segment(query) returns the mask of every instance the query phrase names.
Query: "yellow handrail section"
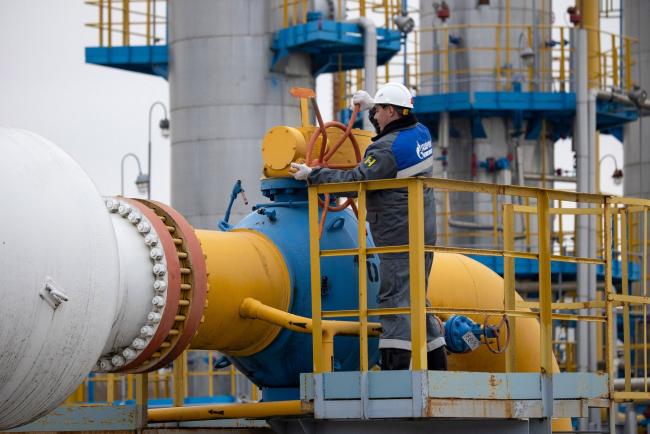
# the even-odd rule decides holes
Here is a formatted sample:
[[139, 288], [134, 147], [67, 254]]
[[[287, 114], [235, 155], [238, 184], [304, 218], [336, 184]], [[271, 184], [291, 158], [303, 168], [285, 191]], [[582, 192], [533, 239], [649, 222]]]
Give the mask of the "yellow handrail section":
[[163, 0], [86, 0], [85, 4], [97, 7], [98, 18], [96, 22], [86, 23], [86, 26], [98, 30], [98, 46], [105, 47], [139, 45], [165, 45], [167, 37], [167, 1]]
[[[535, 369], [546, 375], [556, 372], [555, 357], [562, 358], [561, 366], [568, 371], [575, 370], [575, 358], [571, 353], [577, 342], [566, 335], [567, 324], [595, 323], [601, 335], [601, 355], [609, 380], [609, 398], [617, 402], [650, 399], [648, 387], [648, 359], [647, 312], [650, 301], [647, 291], [647, 218], [650, 200], [617, 197], [520, 186], [490, 184], [434, 178], [412, 178], [309, 186], [309, 217], [314, 373], [331, 371], [331, 355], [324, 338], [331, 318], [356, 317], [354, 324], [360, 335], [360, 372], [372, 368], [368, 364], [368, 316], [407, 314], [411, 315], [412, 370], [426, 369], [426, 343], [425, 314], [430, 311], [444, 319], [450, 314], [499, 317], [505, 315], [514, 319], [513, 326], [521, 319], [536, 320], [539, 328], [539, 343], [524, 341], [527, 352], [538, 345], [540, 362]], [[407, 189], [409, 244], [398, 246], [367, 247], [365, 223], [358, 225], [358, 248], [321, 250], [318, 230], [319, 216], [318, 195], [356, 192], [359, 221], [365, 222], [367, 192], [398, 188]], [[410, 290], [410, 308], [371, 309], [367, 307], [367, 287], [365, 267], [359, 267], [358, 309], [322, 311], [320, 258], [334, 256], [358, 256], [361, 264], [369, 255], [409, 252]], [[453, 246], [424, 245], [424, 188], [431, 188], [438, 192], [479, 194], [495, 196], [503, 230], [497, 232], [498, 246], [490, 249]], [[440, 274], [436, 275], [436, 261], [448, 261], [459, 254], [503, 258], [502, 300], [489, 308], [446, 303], [442, 296], [428, 294], [433, 307], [426, 307], [424, 294], [425, 281], [424, 252], [435, 252], [434, 269], [429, 287], [435, 293]], [[564, 250], [554, 251], [552, 244], [552, 229], [561, 216], [600, 222], [604, 230], [600, 234], [604, 248], [595, 257], [579, 257]], [[599, 270], [600, 282], [588, 299], [579, 299], [569, 291], [558, 293], [557, 283], [552, 282], [552, 268], [564, 262]], [[517, 293], [516, 269], [518, 260], [533, 260], [537, 266], [537, 278], [527, 284], [534, 288], [535, 298], [525, 299], [526, 292]], [[518, 216], [528, 216], [536, 229], [535, 237], [528, 245], [515, 237]], [[514, 355], [517, 350], [514, 337], [506, 351], [505, 371], [517, 371]], [[617, 316], [621, 315], [625, 329], [623, 339], [617, 341]], [[615, 387], [617, 377], [624, 381], [624, 387]], [[631, 280], [632, 267], [637, 270], [638, 277]], [[513, 337], [517, 328], [512, 327]]]
[[[126, 402], [133, 401], [139, 404], [138, 390], [144, 386], [147, 391], [146, 397], [154, 400], [171, 398], [174, 406], [182, 406], [186, 398], [196, 396], [209, 399], [218, 396], [230, 396], [237, 400], [241, 399], [253, 401], [257, 401], [259, 393], [257, 387], [248, 381], [244, 375], [231, 365], [225, 368], [215, 368], [214, 364], [221, 354], [211, 351], [190, 350], [185, 352], [169, 367], [145, 375], [135, 374], [94, 374], [88, 377], [84, 381], [66, 401], [66, 405], [76, 405], [89, 403], [110, 405], [116, 402]], [[191, 381], [197, 381], [198, 388], [195, 392], [189, 386]], [[188, 367], [188, 359], [197, 365]]]

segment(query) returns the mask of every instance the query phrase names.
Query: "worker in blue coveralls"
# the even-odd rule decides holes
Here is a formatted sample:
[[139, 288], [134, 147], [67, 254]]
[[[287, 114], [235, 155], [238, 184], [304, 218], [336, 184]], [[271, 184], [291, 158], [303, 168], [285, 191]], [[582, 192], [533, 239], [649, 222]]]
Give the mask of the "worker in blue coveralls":
[[[366, 91], [359, 91], [352, 98], [353, 105], [359, 103], [361, 111], [370, 109], [378, 132], [359, 165], [352, 170], [341, 170], [326, 168], [311, 168], [304, 164], [291, 163], [294, 178], [315, 184], [424, 176], [431, 177], [433, 168], [432, 141], [429, 130], [412, 115], [413, 101], [410, 91], [401, 83], [389, 82], [380, 88], [373, 99]], [[367, 218], [375, 244], [379, 246], [409, 245], [408, 228], [408, 196], [406, 188], [367, 192]], [[380, 288], [378, 296], [379, 308], [409, 307], [410, 301], [409, 262], [408, 253], [380, 254]], [[381, 317], [382, 332], [380, 337], [381, 365], [382, 370], [409, 370], [411, 359], [410, 321], [409, 315], [386, 315]], [[447, 370], [447, 361], [444, 334], [440, 322], [431, 314], [427, 314], [427, 361], [429, 370]], [[434, 191], [428, 187], [424, 193], [425, 231], [425, 244], [435, 245], [436, 233]], [[425, 268], [427, 278], [431, 269], [433, 253], [425, 253]]]

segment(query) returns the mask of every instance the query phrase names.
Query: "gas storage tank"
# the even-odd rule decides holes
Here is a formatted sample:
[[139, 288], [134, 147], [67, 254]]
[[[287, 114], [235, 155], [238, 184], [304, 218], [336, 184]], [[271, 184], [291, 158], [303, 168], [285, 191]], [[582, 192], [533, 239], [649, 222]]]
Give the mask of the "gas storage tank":
[[[169, 2], [169, 80], [171, 112], [173, 125], [171, 140], [171, 203], [196, 228], [214, 228], [218, 219], [223, 216], [231, 184], [240, 178], [253, 203], [263, 199], [258, 190], [260, 161], [259, 144], [266, 131], [274, 125], [299, 123], [298, 102], [290, 97], [288, 90], [295, 86], [313, 87], [314, 80], [311, 74], [309, 56], [292, 54], [281, 70], [270, 72], [273, 33], [282, 25], [281, 14], [274, 9], [277, 3], [265, 0], [198, 0]], [[237, 204], [233, 210], [234, 221], [239, 220], [250, 211]]]

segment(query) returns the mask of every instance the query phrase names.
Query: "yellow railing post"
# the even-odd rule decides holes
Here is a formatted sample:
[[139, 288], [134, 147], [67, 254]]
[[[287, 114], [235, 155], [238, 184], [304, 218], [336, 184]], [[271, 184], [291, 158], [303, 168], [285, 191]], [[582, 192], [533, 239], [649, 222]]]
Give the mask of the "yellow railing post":
[[410, 293], [411, 340], [412, 350], [412, 370], [427, 370], [427, 358], [425, 293], [424, 222], [424, 185], [422, 179], [409, 180], [408, 189], [409, 269]]
[[[621, 227], [620, 231], [621, 245], [621, 286], [622, 284], [621, 293], [625, 296], [630, 295], [629, 287], [628, 254], [627, 210], [623, 208], [620, 212], [620, 223]], [[625, 391], [631, 391], [631, 360], [630, 337], [630, 307], [629, 302], [625, 302], [623, 306], [623, 334], [625, 371]]]
[[510, 44], [511, 17], [511, 0], [506, 0], [505, 5], [505, 19], [506, 23], [505, 40], [505, 53], [506, 75], [506, 90], [511, 90], [511, 80], [512, 68], [510, 56], [511, 55], [510, 50], [511, 49]]
[[629, 91], [632, 89], [632, 73], [631, 69], [632, 63], [631, 46], [631, 42], [630, 38], [626, 37], [625, 40], [625, 77], [626, 75], [625, 84], [625, 89]]
[[134, 397], [134, 375], [132, 374], [127, 374], [126, 376], [127, 388], [126, 387], [127, 393], [127, 400], [132, 400]]
[[210, 397], [214, 396], [214, 368], [213, 364], [214, 360], [213, 352], [209, 350], [208, 355], [208, 394]]
[[538, 191], [537, 196], [538, 250], [539, 260], [539, 293], [540, 305], [539, 309], [540, 319], [540, 339], [541, 349], [540, 353], [541, 371], [547, 375], [551, 375], [553, 366], [552, 337], [553, 332], [552, 327], [552, 314], [551, 305], [552, 301], [551, 284], [551, 262], [550, 239], [549, 210], [549, 193], [544, 191]]
[[449, 247], [449, 218], [450, 212], [449, 205], [449, 190], [444, 190], [443, 194], [444, 196], [444, 202], [443, 206], [444, 214], [443, 222], [444, 234], [444, 245]]
[[[504, 254], [504, 309], [510, 311], [515, 309], [515, 258], [509, 255]], [[514, 221], [514, 205], [510, 204], [504, 204], [503, 211], [503, 235], [504, 253], [510, 253], [515, 250], [514, 237], [515, 228]], [[506, 368], [506, 372], [512, 372], [516, 370], [515, 360], [515, 349], [513, 345], [508, 345], [505, 356]], [[515, 319], [510, 324], [510, 341], [514, 343], [514, 335]]]
[[108, 373], [106, 377], [107, 399], [107, 403], [112, 404], [115, 400], [115, 374], [111, 373]]
[[153, 0], [146, 0], [146, 46], [151, 45], [151, 1]]
[[495, 28], [495, 82], [496, 90], [499, 91], [501, 90], [501, 26], [497, 25]]
[[[612, 210], [609, 202], [606, 198], [601, 207], [602, 214], [597, 217], [603, 218], [604, 240], [603, 250], [604, 268], [605, 308], [606, 319], [605, 330], [605, 343], [606, 365], [609, 378], [609, 396], [613, 397], [615, 392], [614, 385], [614, 380], [617, 375], [615, 363], [616, 343], [616, 329], [617, 327], [614, 312], [615, 307], [612, 301], [613, 290], [612, 283], [612, 240], [611, 236], [612, 222]], [[615, 428], [616, 414], [610, 405], [610, 432], [615, 432]]]
[[494, 249], [498, 248], [499, 243], [498, 220], [498, 201], [497, 194], [493, 192], [492, 197], [492, 221], [493, 225], [492, 229], [493, 245]]
[[307, 23], [307, 15], [308, 11], [307, 4], [307, 0], [302, 0], [302, 23], [305, 24]]
[[562, 92], [566, 92], [566, 51], [564, 48], [564, 27], [560, 27], [560, 88]]
[[136, 377], [135, 400], [139, 415], [140, 420], [139, 421], [140, 426], [145, 426], [147, 425], [148, 395], [148, 373], [137, 374]]
[[122, 0], [122, 45], [126, 46], [130, 45], [129, 42], [130, 37], [129, 6], [129, 0]]
[[234, 366], [230, 364], [229, 370], [230, 388], [230, 392], [231, 396], [236, 396], [237, 394], [236, 374], [236, 370]]
[[319, 373], [324, 372], [324, 363], [322, 355], [323, 349], [321, 297], [321, 280], [320, 257], [319, 228], [318, 196], [316, 187], [309, 187], [308, 192], [309, 224], [310, 248], [311, 295], [312, 318], [313, 366], [314, 364], [313, 373]]
[[360, 3], [360, 15], [361, 17], [365, 17], [366, 15], [366, 1], [364, 0], [360, 0], [359, 5]]
[[612, 66], [613, 86], [619, 88], [619, 69], [618, 50], [616, 44], [616, 37], [613, 33], [611, 36], [612, 54]]
[[186, 358], [186, 351], [173, 362], [173, 404], [176, 408], [184, 405], [186, 372], [186, 366], [185, 362]]
[[297, 25], [298, 23], [298, 1], [300, 0], [292, 0], [293, 2], [292, 15], [292, 23], [293, 25]]
[[442, 88], [444, 93], [449, 92], [450, 70], [449, 72], [449, 29], [445, 25], [443, 35], [443, 52], [442, 56], [443, 62], [443, 70], [442, 72], [443, 84]]
[[[643, 235], [643, 244], [641, 247], [643, 254], [641, 258], [641, 287], [644, 297], [648, 297], [648, 210], [645, 206], [643, 209], [643, 227], [641, 228]], [[648, 392], [648, 305], [643, 302], [643, 386], [643, 391]]]
[[283, 16], [283, 28], [287, 28], [289, 26], [288, 7], [288, 0], [283, 0], [283, 12], [282, 10]]
[[368, 370], [368, 320], [367, 291], [367, 274], [366, 231], [366, 194], [365, 183], [359, 184], [357, 209], [358, 207], [358, 275], [359, 281], [358, 292], [359, 318], [360, 328], [359, 332], [360, 358], [360, 371], [364, 372]]
[[112, 0], [107, 0], [108, 4], [107, 13], [107, 19], [108, 23], [107, 28], [108, 32], [107, 37], [108, 35], [108, 47], [112, 47]]
[[103, 0], [98, 0], [99, 18], [98, 26], [99, 36], [99, 46], [102, 48], [104, 44], [103, 40], [103, 36], [104, 28], [103, 30], [104, 22], [104, 9]]
[[[534, 86], [534, 66], [532, 65], [528, 67], [528, 69], [529, 91], [533, 91], [535, 87]], [[533, 27], [528, 25], [527, 30], [527, 35], [528, 45], [531, 50], [533, 49]]]

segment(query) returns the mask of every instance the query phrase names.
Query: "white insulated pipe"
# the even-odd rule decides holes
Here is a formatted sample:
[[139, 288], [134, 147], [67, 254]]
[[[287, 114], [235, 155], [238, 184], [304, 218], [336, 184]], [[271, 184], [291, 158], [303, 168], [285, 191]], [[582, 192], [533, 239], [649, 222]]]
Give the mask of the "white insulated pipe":
[[[28, 422], [51, 411], [69, 396], [93, 368], [109, 336], [117, 310], [119, 275], [119, 260], [115, 234], [103, 201], [95, 186], [75, 161], [47, 140], [28, 131], [0, 128], [0, 167], [2, 214], [0, 218], [0, 292], [2, 299], [0, 306], [0, 430], [5, 430]], [[83, 212], [79, 211], [79, 204], [83, 204]]]
[[[375, 23], [370, 19], [366, 17], [360, 17], [348, 22], [356, 24], [362, 29], [364, 36], [364, 86], [366, 91], [372, 97], [374, 97], [376, 90], [377, 50], [377, 32]], [[363, 113], [363, 129], [371, 131], [375, 131], [374, 130], [367, 111]]]
[[0, 200], [4, 204], [0, 220], [0, 297], [0, 431], [26, 424], [51, 411], [67, 398], [91, 371], [126, 372], [146, 372], [168, 364], [187, 346], [198, 328], [205, 303], [206, 281], [205, 261], [193, 228], [174, 210], [156, 202], [140, 201], [120, 197], [103, 199], [86, 173], [62, 150], [36, 134], [21, 130], [0, 128]]

